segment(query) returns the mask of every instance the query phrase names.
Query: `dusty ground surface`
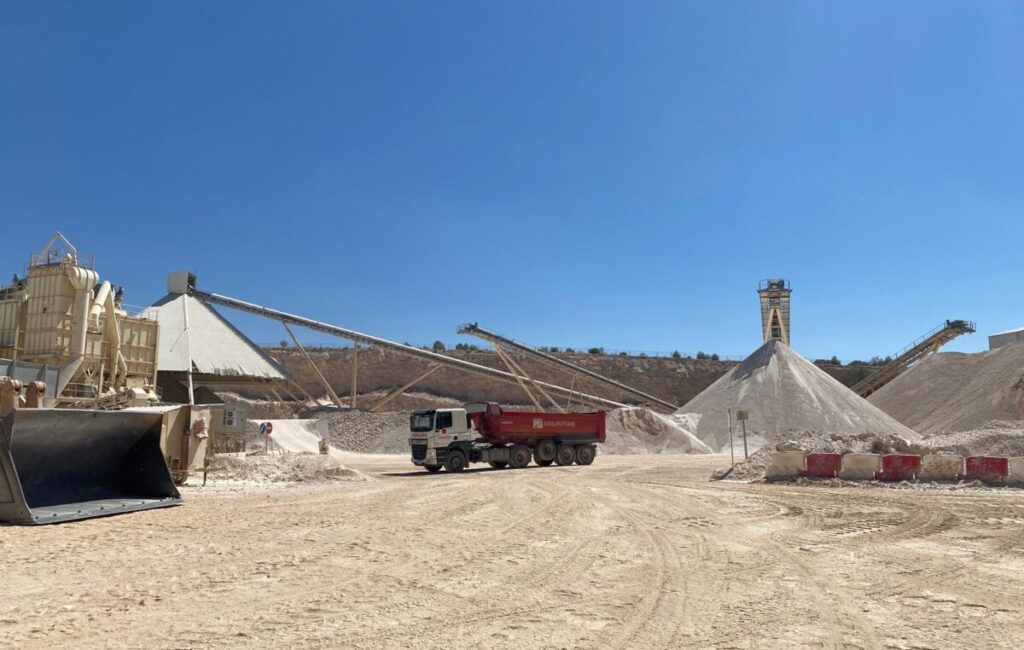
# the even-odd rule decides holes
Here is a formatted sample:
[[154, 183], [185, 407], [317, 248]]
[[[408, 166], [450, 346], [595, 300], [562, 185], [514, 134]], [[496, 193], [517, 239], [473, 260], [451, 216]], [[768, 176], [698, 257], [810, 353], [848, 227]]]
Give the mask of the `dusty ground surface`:
[[354, 456], [344, 462], [372, 479], [275, 488], [216, 486], [186, 489], [186, 506], [48, 527], [0, 528], [0, 561], [5, 595], [0, 601], [0, 644], [22, 647], [459, 647], [502, 648], [851, 647], [868, 648], [1021, 647], [1024, 643], [1024, 498], [1020, 491], [938, 492], [708, 482], [707, 475], [723, 461], [720, 456], [601, 456], [593, 466], [470, 471], [457, 476], [414, 472], [404, 457]]

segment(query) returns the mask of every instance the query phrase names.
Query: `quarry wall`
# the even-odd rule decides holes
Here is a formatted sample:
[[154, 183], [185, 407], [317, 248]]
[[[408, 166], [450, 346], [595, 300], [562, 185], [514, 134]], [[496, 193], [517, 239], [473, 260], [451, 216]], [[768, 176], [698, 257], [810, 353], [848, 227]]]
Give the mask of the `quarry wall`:
[[[562, 353], [555, 356], [677, 404], [684, 404], [735, 366], [737, 362], [690, 358], [634, 357]], [[412, 389], [465, 401], [494, 400], [509, 404], [529, 404], [519, 386], [444, 368], [434, 373]], [[396, 388], [427, 369], [427, 363], [389, 350], [372, 348], [360, 350], [358, 361], [358, 393]], [[350, 391], [352, 372], [352, 350], [348, 348], [307, 349], [336, 392], [343, 395]], [[319, 396], [324, 392], [313, 372], [297, 350], [289, 348], [271, 348], [266, 350], [309, 392]], [[529, 375], [539, 380], [569, 386], [571, 380], [565, 372], [553, 369], [523, 355], [511, 355]], [[452, 357], [495, 368], [506, 370], [497, 355], [491, 351], [451, 350], [444, 353]], [[626, 403], [635, 403], [634, 399], [609, 388], [580, 383], [577, 379], [576, 389]], [[824, 370], [844, 383], [856, 381], [857, 368], [822, 366]]]

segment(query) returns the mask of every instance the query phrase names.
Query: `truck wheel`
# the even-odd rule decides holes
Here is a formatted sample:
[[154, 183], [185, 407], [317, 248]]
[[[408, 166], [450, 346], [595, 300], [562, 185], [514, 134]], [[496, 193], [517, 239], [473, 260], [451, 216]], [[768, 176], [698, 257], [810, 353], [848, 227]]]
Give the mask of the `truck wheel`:
[[507, 461], [489, 461], [488, 463], [492, 468], [497, 469], [504, 469], [507, 465]]
[[531, 457], [531, 453], [529, 447], [522, 445], [514, 445], [509, 452], [509, 465], [514, 469], [525, 468], [529, 464]]
[[431, 473], [435, 473], [439, 472], [442, 468], [442, 466], [438, 465], [424, 465], [424, 467], [427, 471]]
[[596, 450], [593, 445], [581, 445], [576, 448], [575, 459], [577, 464], [582, 465], [589, 465], [595, 460]]
[[550, 466], [553, 462], [554, 458], [553, 457], [546, 459], [541, 458], [537, 450], [535, 448], [533, 455], [533, 459], [536, 465], [541, 466]]
[[543, 439], [538, 441], [534, 450], [534, 456], [536, 464], [543, 464], [542, 461], [546, 461], [548, 465], [554, 460], [557, 450], [554, 441], [550, 439]]
[[452, 451], [447, 456], [445, 463], [445, 467], [448, 472], [455, 473], [463, 471], [466, 466], [466, 458], [462, 451]]
[[555, 460], [556, 463], [563, 466], [570, 465], [575, 461], [576, 455], [574, 447], [570, 445], [559, 445], [557, 449]]

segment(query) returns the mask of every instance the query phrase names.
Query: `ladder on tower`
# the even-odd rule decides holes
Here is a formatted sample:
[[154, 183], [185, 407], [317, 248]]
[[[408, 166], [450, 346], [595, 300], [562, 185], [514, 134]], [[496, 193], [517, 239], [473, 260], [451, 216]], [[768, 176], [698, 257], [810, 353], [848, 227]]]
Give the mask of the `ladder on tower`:
[[917, 339], [897, 353], [892, 361], [888, 363], [874, 373], [863, 379], [852, 387], [853, 391], [865, 398], [899, 375], [915, 363], [961, 335], [976, 332], [976, 326], [974, 322], [962, 320], [947, 320], [921, 337]]

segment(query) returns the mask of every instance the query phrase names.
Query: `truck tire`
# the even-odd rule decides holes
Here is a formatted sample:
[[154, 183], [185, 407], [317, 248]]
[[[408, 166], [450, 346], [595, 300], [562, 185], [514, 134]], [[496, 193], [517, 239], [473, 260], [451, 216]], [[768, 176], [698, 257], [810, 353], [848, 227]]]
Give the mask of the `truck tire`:
[[559, 445], [557, 449], [555, 460], [556, 463], [563, 466], [570, 465], [575, 461], [576, 455], [574, 447], [570, 445]]
[[448, 453], [445, 463], [445, 467], [448, 472], [455, 473], [463, 471], [466, 466], [466, 459], [465, 455], [462, 451], [456, 450]]
[[504, 469], [507, 465], [507, 461], [489, 461], [488, 463], [492, 468], [497, 469]]
[[581, 445], [576, 448], [575, 457], [576, 463], [580, 465], [589, 465], [593, 463], [596, 455], [596, 448], [592, 445]]
[[538, 441], [534, 450], [534, 458], [538, 465], [543, 464], [549, 464], [554, 460], [557, 450], [554, 440], [548, 439], [543, 439]]
[[525, 468], [529, 464], [531, 457], [531, 450], [526, 445], [513, 445], [509, 452], [509, 465], [515, 469]]
[[536, 450], [534, 450], [533, 457], [535, 464], [539, 466], [550, 466], [553, 462], [553, 457], [545, 460], [541, 458]]
[[435, 473], [439, 472], [442, 468], [442, 466], [438, 465], [426, 465], [422, 466], [429, 472], [431, 473]]

